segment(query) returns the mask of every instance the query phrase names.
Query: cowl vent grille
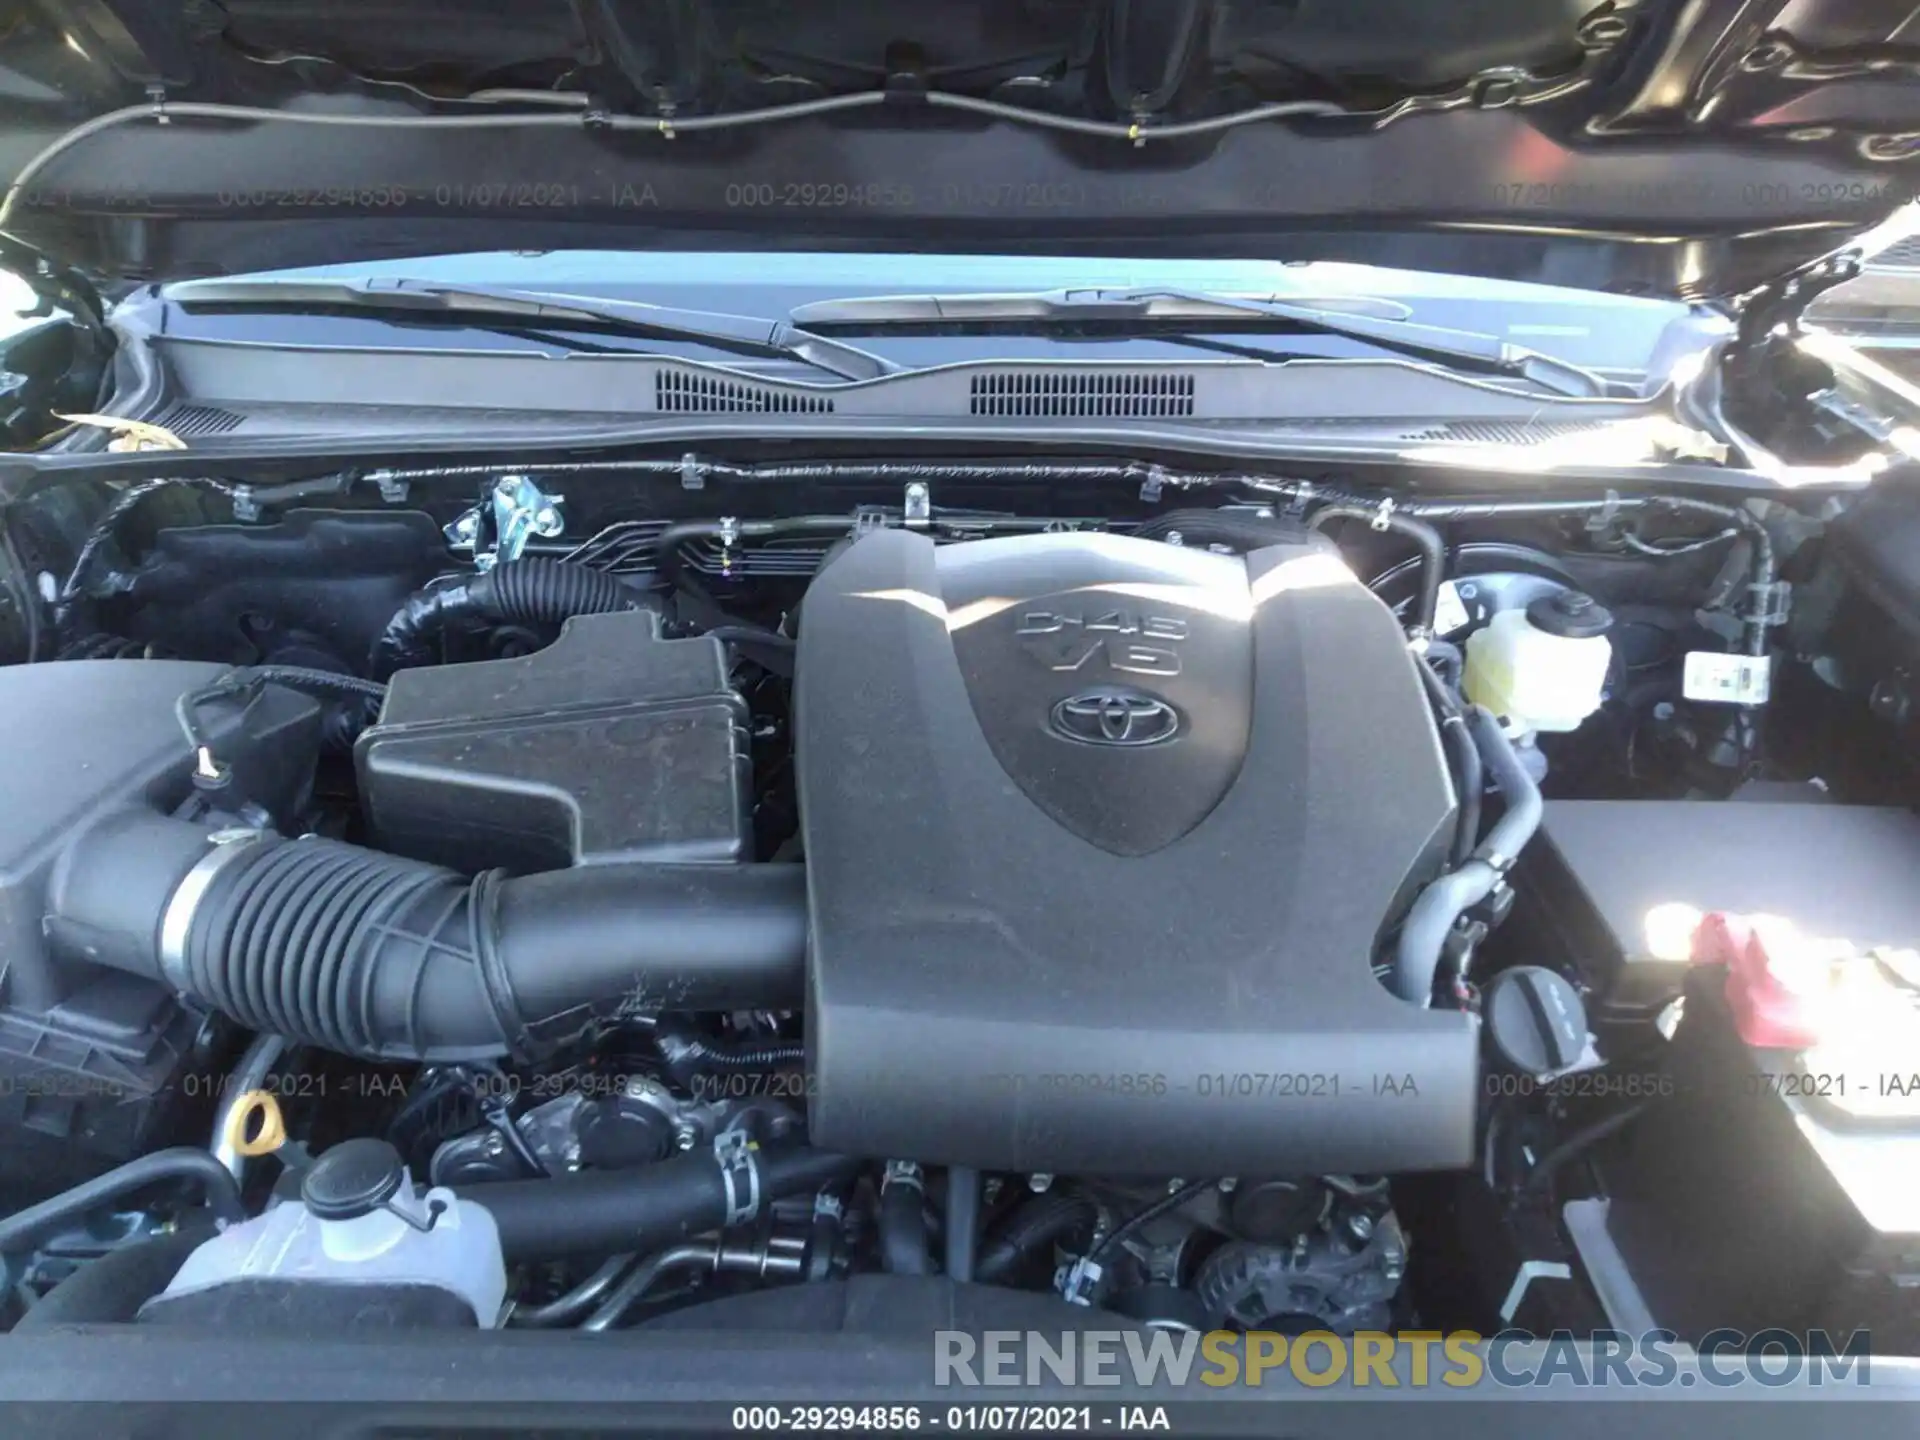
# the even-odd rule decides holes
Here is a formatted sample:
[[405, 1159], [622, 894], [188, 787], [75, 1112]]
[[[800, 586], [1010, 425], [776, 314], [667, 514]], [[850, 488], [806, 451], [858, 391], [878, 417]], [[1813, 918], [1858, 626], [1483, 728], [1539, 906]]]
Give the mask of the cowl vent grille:
[[1452, 422], [1411, 433], [1403, 437], [1412, 440], [1446, 441], [1467, 444], [1521, 446], [1542, 444], [1576, 435], [1604, 430], [1609, 422], [1584, 420], [1555, 420], [1520, 422], [1493, 420], [1472, 420]]
[[244, 422], [245, 417], [232, 411], [216, 407], [181, 403], [174, 406], [155, 422], [175, 435], [182, 438], [223, 434], [239, 428]]
[[1181, 417], [1195, 414], [1195, 383], [1193, 375], [1054, 371], [1034, 372], [985, 373], [972, 377], [970, 410], [974, 415], [1072, 417]]
[[767, 386], [692, 372], [662, 371], [656, 375], [656, 409], [662, 412], [685, 413], [829, 413], [835, 408], [831, 397], [792, 393]]

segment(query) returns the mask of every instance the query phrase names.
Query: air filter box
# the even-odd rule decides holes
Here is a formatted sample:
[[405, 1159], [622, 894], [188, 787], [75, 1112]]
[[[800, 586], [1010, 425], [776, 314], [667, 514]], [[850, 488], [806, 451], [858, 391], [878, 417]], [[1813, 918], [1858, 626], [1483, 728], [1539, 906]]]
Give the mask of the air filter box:
[[750, 767], [747, 705], [729, 684], [725, 647], [713, 638], [664, 639], [653, 611], [628, 612], [571, 618], [554, 644], [524, 657], [398, 671], [377, 722], [356, 745], [361, 794], [378, 847], [469, 871], [498, 867], [522, 873], [615, 861], [730, 862], [748, 858]]

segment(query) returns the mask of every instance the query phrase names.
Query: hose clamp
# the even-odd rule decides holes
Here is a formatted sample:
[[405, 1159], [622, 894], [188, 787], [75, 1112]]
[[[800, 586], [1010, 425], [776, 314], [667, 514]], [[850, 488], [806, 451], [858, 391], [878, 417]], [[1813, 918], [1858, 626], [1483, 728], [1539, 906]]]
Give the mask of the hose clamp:
[[916, 1162], [909, 1160], [889, 1160], [886, 1164], [881, 1187], [883, 1191], [896, 1186], [904, 1185], [924, 1192], [924, 1177], [922, 1167]]
[[759, 1213], [762, 1192], [760, 1168], [755, 1154], [757, 1147], [746, 1132], [735, 1129], [721, 1132], [714, 1140], [714, 1153], [726, 1192], [727, 1211], [723, 1226], [727, 1228], [752, 1219]]
[[175, 888], [166, 905], [160, 927], [158, 955], [162, 975], [176, 993], [185, 996], [190, 991], [187, 949], [195, 913], [221, 871], [254, 843], [264, 838], [264, 831], [236, 828], [217, 831], [209, 836], [209, 846]]
[[1517, 857], [1508, 855], [1493, 847], [1483, 844], [1474, 851], [1472, 858], [1486, 864], [1498, 874], [1504, 876], [1516, 862]]

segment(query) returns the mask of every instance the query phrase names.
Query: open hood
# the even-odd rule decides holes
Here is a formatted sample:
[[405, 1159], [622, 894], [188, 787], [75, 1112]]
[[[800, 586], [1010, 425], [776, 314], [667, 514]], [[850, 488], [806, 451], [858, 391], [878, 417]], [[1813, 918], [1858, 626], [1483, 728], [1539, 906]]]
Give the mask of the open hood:
[[1882, 221], [1920, 186], [1920, 6], [1876, 0], [927, 0], [329, 0], [20, 0], [0, 36], [0, 171], [13, 179], [0, 224], [21, 258], [111, 290], [125, 282], [457, 250], [715, 246], [1346, 259], [1688, 298], [1736, 296], [1796, 272]]

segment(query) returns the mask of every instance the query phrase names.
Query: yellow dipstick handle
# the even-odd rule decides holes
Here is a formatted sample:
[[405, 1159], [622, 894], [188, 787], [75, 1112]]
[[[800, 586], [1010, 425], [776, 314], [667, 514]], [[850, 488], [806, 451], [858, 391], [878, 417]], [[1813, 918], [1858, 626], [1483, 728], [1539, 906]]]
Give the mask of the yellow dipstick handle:
[[[287, 1136], [284, 1119], [275, 1096], [262, 1088], [243, 1093], [229, 1108], [225, 1133], [226, 1142], [237, 1155], [250, 1158], [274, 1153], [285, 1143]], [[257, 1133], [248, 1138], [255, 1114], [260, 1117]]]

